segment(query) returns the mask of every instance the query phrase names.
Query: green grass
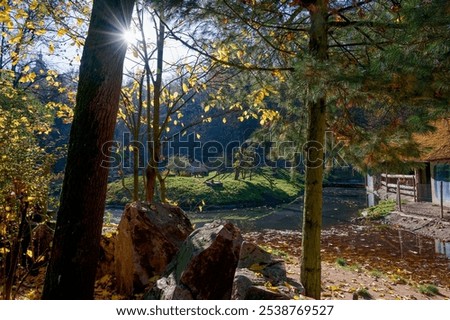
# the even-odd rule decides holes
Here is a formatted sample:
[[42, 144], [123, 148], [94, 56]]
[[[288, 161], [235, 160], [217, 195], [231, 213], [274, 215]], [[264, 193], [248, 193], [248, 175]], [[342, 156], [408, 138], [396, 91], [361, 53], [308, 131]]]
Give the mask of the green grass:
[[338, 257], [335, 262], [340, 267], [346, 270], [357, 272], [360, 272], [362, 269], [361, 265], [357, 264], [348, 264], [348, 263], [344, 258], [340, 257]]
[[348, 266], [347, 265], [347, 261], [343, 258], [342, 257], [338, 257], [336, 260], [336, 264], [342, 267]]
[[373, 277], [378, 278], [382, 278], [384, 276], [383, 272], [377, 269], [374, 269], [370, 271], [369, 274]]
[[382, 200], [384, 201], [380, 201], [378, 205], [365, 209], [366, 213], [367, 213], [366, 218], [370, 220], [377, 220], [381, 219], [385, 217], [395, 210], [396, 204], [397, 203], [393, 200]]
[[359, 288], [356, 292], [359, 296], [366, 300], [370, 300], [373, 299], [372, 295], [370, 293], [367, 288]]
[[418, 289], [420, 293], [430, 296], [433, 296], [439, 294], [439, 290], [435, 285], [429, 284], [425, 284], [427, 285], [420, 285]]
[[[225, 206], [229, 205], [250, 207], [268, 204], [277, 204], [293, 200], [297, 197], [301, 189], [299, 186], [289, 181], [287, 177], [280, 173], [272, 177], [273, 181], [272, 185], [268, 180], [259, 175], [253, 176], [252, 179], [240, 180], [234, 180], [232, 174], [219, 180], [224, 183], [222, 187], [209, 187], [204, 183], [209, 177], [198, 178], [194, 177], [169, 176], [166, 181], [168, 198], [179, 205], [184, 208], [193, 209], [197, 208], [201, 206], [208, 208], [208, 206]], [[116, 181], [108, 184], [107, 205], [123, 205], [130, 201], [130, 196], [122, 186], [121, 181]], [[132, 177], [125, 177], [125, 185], [131, 189], [132, 183]], [[201, 204], [203, 200], [205, 205]], [[215, 182], [219, 179], [215, 178]]]

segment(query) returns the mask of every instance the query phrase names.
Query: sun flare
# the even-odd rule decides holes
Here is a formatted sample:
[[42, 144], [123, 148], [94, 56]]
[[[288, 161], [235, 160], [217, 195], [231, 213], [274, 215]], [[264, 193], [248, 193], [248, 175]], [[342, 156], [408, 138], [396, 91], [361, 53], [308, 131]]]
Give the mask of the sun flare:
[[139, 39], [139, 37], [136, 31], [131, 29], [127, 29], [129, 30], [125, 30], [122, 34], [122, 38], [129, 44], [136, 44]]

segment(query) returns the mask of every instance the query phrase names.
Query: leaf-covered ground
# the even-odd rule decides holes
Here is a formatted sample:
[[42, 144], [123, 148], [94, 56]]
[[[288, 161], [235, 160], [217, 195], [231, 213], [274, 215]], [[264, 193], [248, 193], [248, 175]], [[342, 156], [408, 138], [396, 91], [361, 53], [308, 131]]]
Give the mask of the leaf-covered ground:
[[[323, 232], [322, 255], [323, 260], [322, 267], [322, 299], [388, 299], [450, 299], [450, 290], [449, 260], [435, 252], [435, 244], [433, 239], [421, 237], [411, 233], [382, 226], [357, 226], [353, 225], [334, 228]], [[267, 230], [260, 232], [245, 233], [243, 238], [258, 244], [271, 253], [281, 257], [286, 261], [288, 276], [295, 281], [299, 282], [299, 259], [301, 251], [301, 236], [299, 232]], [[41, 293], [45, 270], [42, 268], [38, 275], [28, 275], [23, 282], [16, 299], [39, 299]], [[95, 289], [95, 299], [123, 299], [127, 298], [116, 293], [114, 289], [114, 276], [106, 275], [97, 281]], [[140, 299], [143, 295], [135, 295], [132, 299]]]

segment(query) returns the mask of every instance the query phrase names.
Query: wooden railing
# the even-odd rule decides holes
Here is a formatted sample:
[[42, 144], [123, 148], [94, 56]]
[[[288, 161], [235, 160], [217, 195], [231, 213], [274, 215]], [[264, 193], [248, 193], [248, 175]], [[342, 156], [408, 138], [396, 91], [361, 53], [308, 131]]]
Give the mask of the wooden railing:
[[388, 174], [381, 174], [381, 183], [386, 189], [386, 193], [392, 193], [409, 196], [413, 197], [415, 202], [417, 199], [417, 187], [415, 175]]

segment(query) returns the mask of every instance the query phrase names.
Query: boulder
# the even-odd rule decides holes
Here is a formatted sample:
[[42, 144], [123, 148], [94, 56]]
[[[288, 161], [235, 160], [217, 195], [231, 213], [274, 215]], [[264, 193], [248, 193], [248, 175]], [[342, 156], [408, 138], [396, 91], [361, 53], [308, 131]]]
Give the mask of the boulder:
[[154, 204], [148, 206], [135, 201], [126, 207], [118, 227], [118, 233], [114, 251], [115, 263], [115, 273], [118, 293], [125, 295], [141, 292], [149, 285], [151, 279], [161, 274], [176, 254], [184, 241], [193, 230], [192, 226], [187, 216], [180, 208], [166, 204]]
[[285, 264], [283, 260], [274, 258], [272, 255], [256, 245], [248, 242], [244, 242], [241, 248], [239, 261], [234, 278], [231, 298], [238, 300], [269, 300], [292, 299], [303, 291], [301, 285], [288, 280], [286, 273]]
[[43, 262], [47, 261], [50, 255], [51, 243], [53, 239], [54, 231], [45, 223], [41, 223], [33, 229], [32, 234], [32, 241], [33, 257], [36, 261], [33, 262], [39, 262], [37, 261]]
[[149, 299], [182, 300], [180, 299], [213, 300], [230, 299], [234, 274], [238, 263], [240, 248], [243, 240], [239, 229], [230, 223], [224, 223], [217, 220], [194, 231], [184, 243], [176, 257], [172, 262], [165, 273], [165, 277], [157, 281], [156, 285], [146, 294], [145, 298]]

